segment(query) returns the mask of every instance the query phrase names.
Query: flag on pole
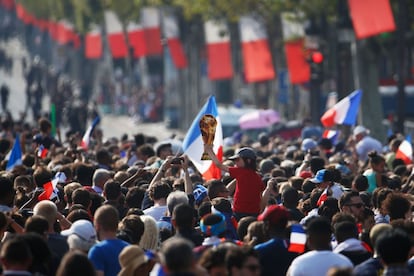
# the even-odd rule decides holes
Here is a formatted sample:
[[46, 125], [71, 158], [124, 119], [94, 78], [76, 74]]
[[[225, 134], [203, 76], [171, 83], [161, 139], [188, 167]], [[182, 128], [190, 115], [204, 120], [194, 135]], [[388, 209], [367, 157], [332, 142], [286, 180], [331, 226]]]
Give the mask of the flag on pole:
[[146, 44], [147, 54], [152, 56], [157, 55], [161, 55], [162, 53], [161, 37], [160, 24], [160, 17], [159, 10], [154, 7], [146, 7], [141, 10], [141, 22], [144, 29], [144, 32]]
[[328, 128], [333, 126], [337, 124], [350, 125], [354, 125], [356, 124], [358, 112], [362, 95], [362, 90], [357, 90], [352, 93], [337, 103], [331, 108], [326, 111], [321, 118], [321, 121], [324, 127]]
[[326, 131], [325, 129], [322, 135], [322, 138], [326, 138], [330, 140], [331, 140], [332, 144], [335, 145], [337, 144], [337, 142], [340, 132], [339, 130], [330, 130], [326, 129]]
[[303, 253], [305, 250], [306, 240], [306, 236], [305, 231], [302, 226], [303, 225], [297, 224], [292, 224], [291, 229], [290, 242], [288, 250], [290, 252]]
[[90, 137], [96, 126], [98, 125], [100, 121], [100, 117], [98, 115], [93, 121], [91, 125], [89, 126], [84, 135], [81, 142], [81, 147], [86, 150], [88, 149], [90, 141]]
[[110, 48], [113, 58], [122, 58], [128, 55], [128, 48], [126, 44], [123, 28], [122, 24], [115, 12], [111, 11], [105, 11], [105, 16], [106, 30], [108, 37], [109, 48]]
[[142, 25], [134, 22], [129, 22], [127, 26], [127, 35], [129, 43], [133, 48], [134, 50], [133, 56], [136, 58], [144, 57], [147, 53], [147, 49], [146, 47], [144, 31]]
[[240, 19], [239, 24], [242, 46], [242, 53], [244, 64], [244, 70], [246, 81], [250, 83], [254, 82], [270, 80], [275, 78], [275, 71], [273, 66], [272, 57], [269, 49], [268, 40], [264, 25], [257, 19], [251, 16], [242, 16]]
[[372, 36], [377, 35], [384, 32], [391, 32], [396, 30], [396, 27], [391, 7], [389, 0], [348, 0], [349, 7], [350, 11], [350, 17], [351, 17], [356, 36], [359, 39], [363, 39]]
[[206, 114], [210, 114], [214, 116], [217, 122], [215, 135], [213, 145], [213, 149], [219, 160], [222, 160], [223, 154], [223, 140], [222, 127], [214, 95], [210, 96], [207, 102], [202, 108], [192, 123], [183, 141], [183, 146], [184, 154], [186, 154], [198, 170], [203, 176], [207, 180], [214, 178], [218, 180], [221, 176], [221, 170], [211, 161], [201, 160], [200, 158], [204, 151], [204, 145], [199, 124], [201, 117]]
[[227, 24], [224, 21], [210, 20], [204, 23], [205, 36], [208, 64], [208, 76], [210, 80], [214, 80], [229, 79], [233, 77], [233, 71], [231, 55], [230, 34]]
[[11, 151], [8, 160], [6, 168], [6, 171], [11, 171], [15, 166], [23, 164], [22, 163], [22, 154], [20, 142], [19, 135], [17, 134]]
[[102, 41], [101, 32], [98, 26], [93, 26], [90, 32], [87, 33], [85, 37], [85, 57], [89, 59], [99, 59], [102, 55]]
[[395, 158], [398, 159], [402, 159], [406, 165], [411, 164], [413, 161], [413, 150], [412, 145], [409, 141], [405, 140], [400, 144], [400, 145], [397, 150]]
[[187, 59], [185, 55], [183, 46], [180, 40], [180, 32], [176, 17], [170, 14], [164, 14], [163, 21], [163, 25], [164, 35], [167, 40], [167, 44], [174, 64], [177, 69], [182, 69], [187, 67]]
[[45, 158], [47, 156], [48, 150], [49, 149], [45, 148], [43, 144], [41, 144], [38, 149], [37, 156], [40, 158]]

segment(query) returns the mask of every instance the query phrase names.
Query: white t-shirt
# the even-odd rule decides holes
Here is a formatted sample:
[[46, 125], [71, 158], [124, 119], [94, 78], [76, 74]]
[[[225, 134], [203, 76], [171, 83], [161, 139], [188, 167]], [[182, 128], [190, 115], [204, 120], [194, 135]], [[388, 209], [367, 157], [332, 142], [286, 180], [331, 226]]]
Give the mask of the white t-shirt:
[[334, 267], [349, 268], [353, 268], [352, 262], [346, 257], [340, 254], [332, 252], [327, 250], [321, 251], [310, 251], [294, 259], [289, 268], [287, 274], [289, 276], [317, 276], [326, 275], [326, 274], [330, 268]]
[[379, 154], [383, 153], [382, 152], [382, 146], [381, 142], [377, 140], [370, 136], [364, 136], [356, 145], [356, 151], [358, 155], [358, 159], [365, 162], [368, 158], [368, 153], [375, 150]]
[[152, 217], [157, 221], [159, 221], [162, 216], [164, 216], [167, 210], [167, 206], [165, 205], [163, 206], [153, 206], [144, 210], [143, 211], [145, 215], [148, 215]]

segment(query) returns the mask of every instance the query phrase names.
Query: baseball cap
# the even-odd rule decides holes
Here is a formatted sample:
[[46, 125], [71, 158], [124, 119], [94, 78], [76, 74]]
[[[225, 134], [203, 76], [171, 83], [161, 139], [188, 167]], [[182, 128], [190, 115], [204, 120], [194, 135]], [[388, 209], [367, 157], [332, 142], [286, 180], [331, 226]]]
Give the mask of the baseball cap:
[[228, 158], [229, 159], [231, 160], [239, 158], [243, 158], [256, 159], [256, 155], [252, 148], [247, 147], [243, 147], [236, 151], [236, 154]]
[[81, 219], [74, 222], [69, 229], [62, 231], [61, 232], [62, 235], [67, 236], [72, 235], [72, 234], [77, 236], [83, 240], [89, 242], [94, 242], [96, 239], [96, 231], [93, 225], [90, 221], [83, 219]]
[[317, 184], [328, 181], [333, 181], [333, 177], [332, 173], [328, 170], [327, 169], [323, 169], [318, 171], [317, 172], [314, 178], [312, 178], [309, 180], [315, 183], [319, 183]]
[[289, 218], [289, 212], [284, 206], [276, 205], [271, 205], [266, 207], [264, 211], [258, 216], [257, 220], [260, 221], [268, 221], [271, 225], [276, 225], [280, 223], [282, 219], [283, 220], [287, 222]]
[[164, 148], [171, 147], [172, 147], [172, 144], [170, 142], [166, 141], [162, 141], [160, 142], [155, 144], [154, 148], [157, 156], [159, 156], [162, 149], [163, 150]]
[[306, 151], [315, 149], [317, 146], [317, 142], [314, 140], [310, 138], [307, 138], [303, 140], [301, 146], [301, 150], [306, 152]]
[[147, 262], [148, 258], [143, 249], [136, 245], [129, 245], [124, 248], [121, 252], [119, 256], [119, 262], [122, 268], [118, 275], [122, 276], [133, 275], [134, 275], [134, 271], [141, 265]]
[[359, 125], [355, 127], [353, 131], [353, 136], [357, 136], [357, 135], [365, 133], [365, 134], [368, 133], [368, 129], [367, 129], [363, 126]]
[[208, 193], [208, 189], [202, 185], [201, 184], [197, 184], [194, 189], [193, 194], [195, 200], [198, 205], [203, 201], [203, 199], [207, 197]]

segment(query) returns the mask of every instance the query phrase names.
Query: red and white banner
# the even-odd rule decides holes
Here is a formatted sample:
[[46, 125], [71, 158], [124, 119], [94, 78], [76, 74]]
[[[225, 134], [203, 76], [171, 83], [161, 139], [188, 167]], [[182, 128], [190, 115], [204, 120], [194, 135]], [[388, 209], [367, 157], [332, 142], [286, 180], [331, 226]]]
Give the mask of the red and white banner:
[[163, 21], [163, 27], [164, 35], [167, 40], [168, 47], [174, 64], [177, 69], [182, 69], [187, 67], [188, 63], [185, 54], [183, 46], [180, 40], [180, 33], [179, 28], [176, 17], [168, 14], [164, 14]]
[[162, 55], [162, 50], [160, 24], [160, 14], [158, 9], [154, 7], [147, 7], [142, 9], [141, 14], [141, 22], [144, 29], [144, 33], [145, 37], [147, 53], [149, 55]]
[[355, 34], [358, 39], [363, 39], [372, 36], [377, 35], [384, 32], [391, 32], [396, 30], [396, 27], [392, 11], [389, 0], [348, 0], [349, 8], [350, 12], [350, 16], [353, 23]]
[[111, 11], [105, 11], [105, 19], [107, 36], [108, 36], [109, 47], [113, 58], [122, 58], [128, 55], [128, 48], [126, 43], [122, 24], [115, 12]]
[[97, 59], [101, 58], [102, 54], [102, 37], [100, 28], [98, 26], [94, 26], [91, 31], [86, 34], [85, 39], [85, 57], [89, 59]]
[[143, 57], [147, 54], [147, 50], [146, 46], [145, 39], [144, 31], [142, 25], [134, 22], [129, 22], [127, 26], [127, 35], [129, 43], [130, 46], [133, 47], [134, 51], [133, 53], [133, 57], [138, 58]]
[[259, 20], [251, 16], [244, 16], [240, 18], [239, 25], [241, 37], [244, 66], [245, 78], [247, 82], [254, 82], [270, 80], [275, 78], [275, 72], [272, 60], [272, 56], [269, 49], [268, 40], [265, 28]]
[[233, 77], [233, 71], [231, 54], [230, 35], [229, 29], [227, 24], [224, 21], [210, 20], [204, 23], [205, 37], [206, 44], [207, 48], [208, 70], [208, 76], [210, 80], [214, 80], [229, 79]]

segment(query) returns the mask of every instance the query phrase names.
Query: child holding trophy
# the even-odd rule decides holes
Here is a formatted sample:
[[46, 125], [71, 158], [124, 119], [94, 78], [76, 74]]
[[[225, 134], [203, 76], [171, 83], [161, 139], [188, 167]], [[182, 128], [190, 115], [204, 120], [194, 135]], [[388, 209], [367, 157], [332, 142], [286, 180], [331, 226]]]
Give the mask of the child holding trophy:
[[219, 161], [213, 150], [213, 145], [206, 143], [204, 145], [204, 150], [215, 164], [222, 170], [228, 172], [236, 181], [236, 187], [233, 199], [233, 209], [234, 215], [238, 221], [243, 217], [248, 216], [253, 216], [257, 217], [260, 212], [261, 212], [262, 194], [265, 188], [262, 182], [261, 176], [256, 171], [256, 155], [253, 149], [246, 147], [240, 148], [235, 155], [228, 158], [235, 161], [235, 167], [228, 167]]

